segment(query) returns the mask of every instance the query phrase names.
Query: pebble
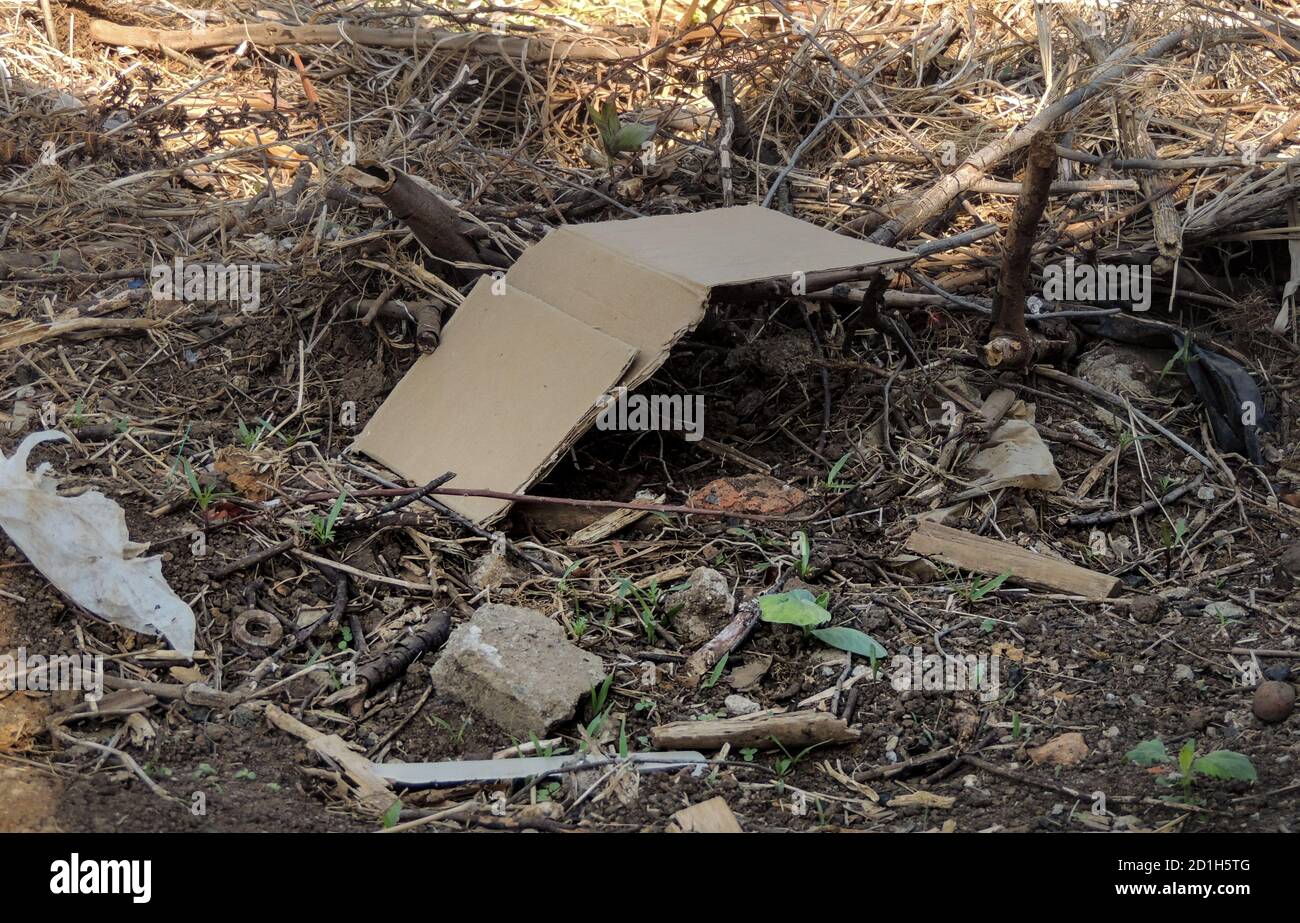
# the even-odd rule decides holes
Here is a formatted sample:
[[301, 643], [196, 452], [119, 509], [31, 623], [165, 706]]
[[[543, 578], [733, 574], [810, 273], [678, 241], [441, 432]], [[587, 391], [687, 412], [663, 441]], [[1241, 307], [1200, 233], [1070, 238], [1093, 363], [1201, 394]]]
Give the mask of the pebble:
[[738, 694], [727, 695], [724, 701], [724, 706], [729, 716], [736, 717], [752, 714], [762, 710], [762, 706], [753, 700]]
[[1238, 604], [1228, 601], [1218, 601], [1207, 604], [1204, 609], [1205, 615], [1222, 620], [1235, 619], [1241, 619], [1247, 615], [1246, 610]]
[[1275, 681], [1266, 681], [1257, 687], [1254, 697], [1252, 707], [1255, 716], [1266, 723], [1278, 723], [1290, 716], [1295, 709], [1296, 690], [1290, 683]]

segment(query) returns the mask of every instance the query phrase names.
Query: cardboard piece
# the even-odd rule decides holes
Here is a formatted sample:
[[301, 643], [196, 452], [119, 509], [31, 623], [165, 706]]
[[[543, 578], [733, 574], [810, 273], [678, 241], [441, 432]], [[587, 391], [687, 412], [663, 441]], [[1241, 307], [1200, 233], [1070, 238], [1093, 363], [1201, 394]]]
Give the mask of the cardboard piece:
[[[767, 208], [745, 206], [703, 212], [563, 226], [527, 250], [501, 281], [483, 277], [446, 326], [438, 351], [420, 358], [364, 428], [353, 446], [414, 484], [424, 484], [447, 471], [457, 472], [452, 486], [520, 493], [540, 478], [596, 419], [601, 398], [616, 386], [636, 387], [662, 365], [674, 344], [702, 320], [711, 292], [719, 287], [867, 265], [883, 265], [909, 259], [904, 252], [845, 237]], [[499, 517], [510, 504], [505, 500], [447, 497], [446, 505], [483, 524]]]

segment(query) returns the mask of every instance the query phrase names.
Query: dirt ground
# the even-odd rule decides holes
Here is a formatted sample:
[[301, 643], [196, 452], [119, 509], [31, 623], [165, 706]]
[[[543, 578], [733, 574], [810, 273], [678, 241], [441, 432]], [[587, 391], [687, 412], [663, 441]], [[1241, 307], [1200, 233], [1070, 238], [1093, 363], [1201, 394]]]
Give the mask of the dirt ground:
[[[537, 575], [490, 592], [490, 600], [530, 605], [569, 624], [586, 615], [591, 626], [577, 642], [618, 668], [606, 737], [623, 728], [634, 749], [647, 746], [650, 726], [724, 714], [731, 672], [754, 659], [771, 665], [743, 694], [765, 707], [784, 707], [837, 684], [844, 656], [787, 626], [761, 625], [711, 689], [685, 690], [670, 675], [683, 647], [647, 638], [608, 578], [666, 575], [665, 589], [685, 582], [680, 571], [709, 564], [750, 594], [777, 583], [828, 592], [836, 622], [859, 626], [893, 654], [933, 648], [936, 631], [955, 653], [1001, 653], [1003, 690], [992, 704], [975, 692], [895, 691], [886, 677], [860, 686], [853, 723], [863, 731], [858, 744], [818, 746], [783, 768], [780, 752], [732, 754], [728, 763], [701, 774], [645, 775], [632, 797], [620, 789], [567, 808], [577, 793], [540, 787], [565, 810], [547, 822], [607, 829], [660, 829], [674, 810], [717, 793], [725, 797], [746, 829], [927, 830], [953, 821], [960, 830], [1085, 830], [1089, 829], [1290, 830], [1296, 815], [1296, 718], [1267, 726], [1251, 715], [1251, 694], [1225, 652], [1236, 646], [1285, 651], [1294, 645], [1295, 598], [1274, 581], [1273, 562], [1285, 541], [1277, 512], [1250, 506], [1228, 545], [1210, 543], [1166, 561], [1156, 525], [1142, 523], [1148, 556], [1113, 570], [1153, 604], [1142, 608], [1001, 589], [972, 599], [979, 578], [954, 572], [915, 579], [894, 569], [910, 506], [894, 478], [846, 491], [826, 490], [827, 464], [852, 451], [844, 434], [869, 418], [878, 381], [856, 372], [833, 372], [834, 430], [819, 456], [808, 453], [821, 429], [810, 364], [789, 368], [774, 382], [770, 369], [746, 367], [747, 350], [727, 341], [739, 314], [727, 316], [676, 356], [655, 383], [691, 378], [706, 393], [714, 437], [747, 448], [785, 480], [850, 509], [807, 528], [813, 553], [802, 577], [786, 530], [766, 523], [652, 517], [598, 546], [566, 550], [561, 533], [573, 527], [574, 511], [548, 528], [537, 508], [517, 516], [509, 535], [564, 551], [582, 566], [564, 581]], [[57, 702], [33, 693], [5, 697], [5, 828], [81, 830], [373, 830], [292, 739], [245, 705], [226, 710], [166, 701], [143, 711], [152, 734], [127, 750], [175, 802], [160, 799], [113, 759], [50, 744], [36, 732]], [[201, 679], [213, 682], [217, 657], [228, 689], [256, 662], [230, 640], [230, 616], [250, 604], [284, 613], [324, 607], [331, 601], [331, 582], [287, 557], [214, 581], [204, 574], [253, 548], [242, 526], [209, 523], [207, 557], [191, 556], [189, 537], [204, 520], [160, 455], [78, 463], [98, 446], [42, 445], [36, 454], [67, 474], [64, 489], [96, 486], [125, 506], [131, 533], [164, 553], [164, 574], [179, 594], [198, 599]], [[374, 698], [362, 718], [316, 704], [338, 685], [308, 677], [288, 684], [276, 699], [368, 750], [384, 741], [384, 758], [410, 761], [483, 757], [516, 742], [485, 719], [430, 691], [426, 662]], [[133, 377], [138, 394], [205, 401], [206, 445], [231, 444], [239, 408], [267, 414], [292, 410], [294, 371], [269, 344], [291, 342], [295, 332], [270, 318], [185, 357], [152, 362]], [[643, 489], [688, 493], [732, 468], [682, 441], [593, 431], [537, 494], [623, 498]], [[3, 588], [24, 603], [6, 602], [4, 646], [72, 652], [84, 645], [110, 653], [126, 676], [189, 681], [193, 675], [146, 664], [153, 643], [75, 612], [6, 544]], [[429, 529], [438, 551], [425, 562], [451, 600], [357, 582], [351, 603], [368, 635], [416, 607], [465, 605], [464, 573], [488, 542]], [[1189, 802], [1170, 799], [1153, 774], [1123, 758], [1133, 745], [1154, 738], [1246, 753], [1259, 773], [1257, 783], [1200, 780]], [[404, 362], [378, 373], [363, 357], [373, 354], [375, 334], [353, 325], [321, 340], [308, 394], [357, 396], [363, 417]], [[325, 549], [364, 571], [413, 575], [422, 543], [392, 528]], [[1008, 502], [996, 520], [1003, 534], [1045, 542], [1082, 561], [1083, 536], [1056, 528], [1052, 496], [1029, 494], [1023, 510]], [[1027, 752], [1070, 731], [1082, 734], [1088, 752], [1077, 765], [1036, 767]], [[1039, 422], [1054, 430], [1080, 415], [1076, 397], [1035, 394]], [[482, 792], [407, 793], [401, 817], [412, 820]], [[918, 380], [958, 374], [977, 388], [998, 384], [988, 372], [951, 360], [925, 370]], [[1097, 458], [1064, 444], [1052, 447], [1067, 485], [1078, 480]], [[283, 677], [344, 639], [336, 626], [281, 667]], [[1166, 511], [1201, 528], [1218, 504], [1191, 497]], [[1128, 457], [1117, 481], [1120, 506], [1141, 499], [1136, 457]], [[333, 455], [347, 445], [346, 432], [273, 452]], [[1156, 444], [1144, 449], [1149, 471], [1184, 471], [1176, 450]], [[124, 340], [113, 349], [130, 369], [149, 358], [150, 344]], [[75, 724], [76, 733], [103, 742], [120, 732], [114, 719]], [[1208, 602], [1240, 600], [1245, 614], [1225, 621], [1204, 612]], [[942, 326], [924, 334], [933, 350], [965, 331]], [[645, 686], [645, 652], [660, 654], [657, 683]], [[74, 371], [101, 360], [89, 350], [69, 357]], [[943, 754], [977, 753], [996, 773]], [[934, 802], [889, 804], [916, 791], [938, 796]], [[850, 484], [860, 476], [850, 459], [834, 480]], [[1091, 814], [1096, 792], [1105, 793], [1107, 816]], [[536, 800], [537, 787], [513, 793], [513, 802]], [[192, 811], [195, 792], [203, 794], [204, 814]], [[918, 424], [911, 452], [927, 444]], [[569, 726], [562, 746], [582, 744]]]
[[[341, 491], [340, 523], [364, 517], [396, 498], [377, 465], [346, 450], [420, 352], [409, 325], [388, 318], [364, 324], [348, 304], [384, 293], [453, 307], [462, 295], [379, 203], [339, 189], [344, 135], [369, 156], [438, 178], [512, 256], [555, 224], [722, 205], [713, 128], [673, 128], [657, 173], [592, 165], [581, 101], [597, 81], [636, 93], [639, 78], [557, 69], [548, 94], [507, 68], [474, 73], [495, 95], [478, 108], [455, 94], [459, 59], [408, 70], [407, 49], [255, 54], [139, 51], [89, 39], [90, 19], [126, 11], [56, 3], [59, 37], [74, 18], [69, 50], [30, 51], [0, 127], [0, 250], [37, 260], [0, 262], [0, 453], [45, 427], [68, 436], [36, 447], [29, 467], [48, 462], [65, 496], [96, 489], [122, 506], [131, 537], [161, 557], [164, 578], [197, 616], [195, 660], [74, 606], [0, 532], [0, 652], [101, 655], [111, 688], [95, 711], [76, 692], [0, 691], [0, 831], [325, 831], [666, 830], [675, 811], [720, 795], [746, 831], [1295, 831], [1300, 820], [1300, 716], [1265, 723], [1252, 710], [1258, 681], [1291, 682], [1300, 656], [1300, 376], [1294, 332], [1270, 333], [1288, 266], [1287, 243], [1260, 230], [1286, 223], [1281, 211], [1219, 216], [1226, 242], [1189, 220], [1183, 260], [1205, 284], [1193, 292], [1157, 287], [1156, 318], [1229, 356], [1260, 385], [1268, 422], [1259, 463], [1219, 447], [1182, 355], [1167, 347], [1142, 359], [1129, 415], [1057, 376], [998, 372], [981, 359], [988, 321], [918, 283], [931, 275], [966, 299], [987, 299], [997, 281], [998, 237], [935, 257], [893, 280], [887, 318], [870, 324], [854, 296], [717, 304], [642, 390], [705, 397], [705, 441], [670, 433], [587, 432], [530, 493], [579, 503], [518, 503], [502, 528], [514, 574], [496, 587], [475, 586], [471, 574], [496, 537], [423, 506], [332, 536], [321, 529]], [[350, 700], [348, 671], [438, 611], [460, 624], [488, 601], [530, 607], [554, 620], [614, 676], [599, 710], [590, 696], [546, 743], [517, 739], [432, 686], [430, 650], [388, 684]], [[761, 710], [833, 709], [860, 738], [802, 749], [730, 747], [701, 769], [639, 775], [615, 766], [510, 786], [399, 792], [400, 807], [382, 818], [362, 808], [339, 769], [267, 718], [277, 709], [377, 762], [481, 759], [529, 745], [554, 753], [649, 751], [655, 726], [725, 717], [739, 695]], [[793, 40], [718, 32], [687, 57], [650, 61], [664, 99], [730, 66], [769, 108], [783, 163], [841, 92], [837, 69]], [[833, 625], [865, 632], [887, 652], [875, 662], [834, 648], [796, 626], [763, 622], [696, 688], [679, 675], [700, 642], [665, 599], [702, 566], [716, 569], [741, 601], [802, 588], [823, 601]], [[826, 138], [810, 150], [778, 208], [860, 237], [884, 223], [883, 204], [934, 179], [892, 126], [887, 164], [852, 162], [886, 143], [876, 136]], [[918, 520], [953, 506], [946, 524], [1120, 579], [1114, 599], [1051, 591], [919, 558], [904, 547]], [[590, 545], [571, 537], [608, 512], [579, 502], [653, 495], [683, 506], [720, 478], [762, 477], [807, 493], [793, 520], [655, 512]], [[1215, 114], [1240, 137], [1257, 127], [1283, 151], [1285, 112], [1266, 107], [1259, 127], [1212, 82], [1255, 87], [1250, 57], [1222, 46], [1221, 74], [1170, 63], [1197, 111], [1162, 111], [1161, 156], [1221, 153], [1196, 126]], [[1000, 388], [1015, 394], [1007, 419], [1028, 420], [1062, 480], [1059, 489], [996, 488], [956, 505], [975, 477], [966, 465], [987, 436], [969, 424]], [[264, 283], [262, 311], [152, 298], [148, 268], [179, 253], [219, 262], [285, 261]], [[1151, 239], [1150, 225], [1119, 224], [1109, 188], [1059, 198], [1046, 216], [1049, 256]], [[891, 679], [913, 652], [988, 659], [996, 689], [897, 689]], [[978, 107], [999, 94], [979, 88], [912, 127], [938, 146], [951, 119], [964, 154], [1014, 123]], [[971, 73], [958, 54], [880, 63], [892, 107], [929, 111], [913, 85]], [[897, 246], [1008, 219], [1011, 196], [972, 189]], [[1015, 37], [1007, 58], [980, 59], [986, 81], [1018, 86], [1041, 77], [1037, 43]], [[1255, 779], [1178, 775], [1179, 751], [1231, 751], [1248, 759]], [[319, 622], [299, 643], [265, 647], [238, 634], [236, 619], [255, 608], [288, 632]], [[1116, 343], [1075, 329], [1076, 345], [1048, 363], [1077, 378]], [[1070, 143], [1110, 150], [1110, 105], [1090, 108]], [[777, 169], [757, 146], [736, 164], [743, 202]], [[52, 83], [56, 61], [90, 103], [67, 111], [32, 86]], [[4, 45], [37, 48], [44, 25], [37, 10], [22, 11]], [[832, 44], [845, 57], [881, 39], [844, 23]], [[1127, 754], [1159, 737], [1171, 759], [1142, 766]], [[1097, 220], [1099, 241], [1077, 247], [1059, 231]], [[202, 106], [166, 101], [209, 76]], [[41, 164], [41, 142], [74, 148], [56, 165]], [[1011, 158], [988, 176], [1010, 186], [1024, 160]], [[1198, 201], [1238, 189], [1216, 172]], [[704, 614], [705, 638], [726, 626], [729, 611]], [[1025, 3], [1013, 22], [1032, 35], [1033, 10]], [[1138, 84], [1158, 110], [1156, 76]], [[548, 562], [557, 574], [531, 567], [515, 550]], [[1130, 510], [1101, 526], [1077, 519]], [[1119, 182], [1127, 205], [1145, 194]], [[1191, 212], [1186, 184], [1171, 199]]]

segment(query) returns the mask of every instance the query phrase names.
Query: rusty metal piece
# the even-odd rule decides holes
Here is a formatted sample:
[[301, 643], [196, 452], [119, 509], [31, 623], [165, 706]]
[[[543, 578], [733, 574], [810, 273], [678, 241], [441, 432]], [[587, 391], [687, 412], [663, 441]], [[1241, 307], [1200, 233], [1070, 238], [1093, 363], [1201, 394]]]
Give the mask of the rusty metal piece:
[[272, 613], [257, 609], [249, 609], [237, 614], [232, 623], [231, 634], [236, 643], [249, 652], [262, 653], [276, 648], [281, 643], [284, 631], [279, 621]]

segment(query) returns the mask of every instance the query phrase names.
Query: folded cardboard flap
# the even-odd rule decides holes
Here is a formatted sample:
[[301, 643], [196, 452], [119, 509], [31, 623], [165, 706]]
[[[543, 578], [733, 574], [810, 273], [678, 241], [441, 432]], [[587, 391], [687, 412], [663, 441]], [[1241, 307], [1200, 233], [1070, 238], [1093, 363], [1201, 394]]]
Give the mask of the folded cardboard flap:
[[[637, 350], [512, 287], [484, 276], [446, 327], [439, 351], [421, 358], [397, 386], [356, 440], [356, 447], [416, 484], [423, 484], [448, 471], [457, 472], [457, 483], [512, 491], [531, 482], [553, 463], [557, 448], [579, 435], [571, 432], [592, 414], [598, 397], [620, 380]], [[450, 498], [448, 505], [476, 521], [491, 521], [510, 504], [493, 498]]]
[[[601, 398], [616, 385], [637, 386], [662, 365], [673, 345], [702, 320], [712, 288], [906, 259], [904, 252], [845, 237], [766, 208], [746, 207], [561, 227], [524, 253], [501, 281], [483, 277], [446, 326], [438, 352], [420, 357], [363, 430], [353, 446], [417, 485], [452, 470], [458, 474], [452, 486], [520, 493], [537, 481], [595, 420]], [[489, 522], [504, 513], [509, 502], [491, 499], [451, 497], [447, 505], [478, 522]]]

